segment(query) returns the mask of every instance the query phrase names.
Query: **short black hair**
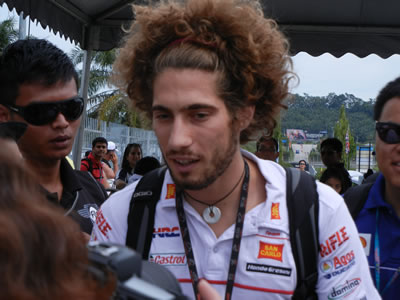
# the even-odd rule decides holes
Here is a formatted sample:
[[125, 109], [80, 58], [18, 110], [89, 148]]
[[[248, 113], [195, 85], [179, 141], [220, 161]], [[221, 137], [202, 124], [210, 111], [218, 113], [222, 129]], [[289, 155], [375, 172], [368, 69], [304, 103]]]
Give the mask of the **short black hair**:
[[97, 143], [105, 143], [107, 145], [108, 142], [107, 141], [104, 137], [96, 137], [92, 142], [92, 148], [94, 148], [95, 147]]
[[307, 162], [303, 159], [299, 161], [298, 164], [300, 165], [301, 162], [304, 162], [306, 166], [307, 164]]
[[7, 46], [2, 53], [0, 60], [0, 104], [14, 104], [18, 96], [20, 85], [35, 83], [45, 86], [51, 86], [59, 82], [66, 83], [72, 79], [74, 79], [78, 89], [78, 76], [74, 66], [70, 58], [61, 50], [54, 45], [47, 41], [42, 39], [29, 39], [25, 40], [19, 40]]
[[333, 148], [336, 151], [340, 153], [342, 153], [343, 149], [343, 147], [342, 143], [339, 139], [335, 138], [328, 138], [323, 141], [322, 140], [321, 147], [321, 152], [324, 146], [325, 147], [329, 146]]
[[393, 98], [398, 97], [400, 98], [400, 77], [399, 77], [394, 80], [388, 83], [378, 94], [374, 108], [374, 119], [375, 121], [379, 120], [380, 117], [384, 106], [389, 100]]
[[336, 167], [327, 167], [329, 168], [325, 169], [320, 178], [320, 180], [322, 183], [326, 183], [330, 178], [334, 178], [338, 179], [341, 183], [341, 189], [340, 193], [344, 192], [343, 189], [344, 189], [346, 184], [343, 175], [343, 171]]
[[149, 156], [145, 157], [144, 157], [138, 161], [137, 162], [134, 169], [134, 173], [143, 176], [149, 172], [160, 167], [161, 166], [159, 161], [156, 158]]
[[279, 148], [277, 140], [273, 137], [263, 136], [261, 136], [258, 141], [257, 140], [256, 147], [257, 151], [259, 151], [261, 143], [271, 140], [273, 141], [276, 153], [277, 151], [278, 153]]

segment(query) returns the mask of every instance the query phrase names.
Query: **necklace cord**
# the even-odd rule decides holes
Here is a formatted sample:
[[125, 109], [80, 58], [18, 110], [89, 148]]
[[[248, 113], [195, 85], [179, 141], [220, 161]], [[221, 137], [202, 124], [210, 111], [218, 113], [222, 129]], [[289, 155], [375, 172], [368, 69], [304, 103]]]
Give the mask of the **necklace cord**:
[[[231, 257], [230, 256], [228, 275], [225, 293], [225, 300], [230, 300], [234, 284], [236, 270], [237, 266], [244, 223], [246, 206], [249, 186], [249, 168], [247, 163], [245, 160], [245, 172], [236, 220], [232, 244]], [[187, 263], [191, 279], [194, 293], [196, 299], [200, 299], [197, 287], [199, 279], [195, 262], [192, 244], [190, 238], [189, 229], [187, 225], [183, 204], [182, 196], [181, 192], [177, 191], [177, 195], [175, 200], [176, 206], [176, 210], [180, 227], [181, 234], [187, 261]]]
[[244, 176], [245, 172], [245, 167], [244, 165], [243, 171], [238, 181], [237, 182], [229, 192], [221, 198], [217, 200], [212, 204], [207, 203], [202, 201], [195, 198], [185, 191], [183, 191], [184, 195], [187, 196], [193, 200], [197, 202], [210, 207], [214, 206], [225, 199], [232, 194], [237, 187], [238, 187]]

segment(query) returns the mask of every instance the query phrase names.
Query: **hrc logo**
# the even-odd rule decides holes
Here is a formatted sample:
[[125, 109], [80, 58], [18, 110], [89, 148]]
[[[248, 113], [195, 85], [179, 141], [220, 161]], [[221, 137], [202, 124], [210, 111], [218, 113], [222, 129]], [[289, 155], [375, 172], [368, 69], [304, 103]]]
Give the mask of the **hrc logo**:
[[271, 219], [273, 220], [277, 219], [280, 220], [279, 205], [279, 203], [272, 203], [271, 210]]
[[174, 237], [178, 237], [180, 236], [180, 232], [179, 227], [171, 227], [173, 228], [167, 227], [161, 227], [157, 228], [154, 228], [153, 231], [153, 238], [159, 237], [162, 238], [166, 237], [167, 238]]

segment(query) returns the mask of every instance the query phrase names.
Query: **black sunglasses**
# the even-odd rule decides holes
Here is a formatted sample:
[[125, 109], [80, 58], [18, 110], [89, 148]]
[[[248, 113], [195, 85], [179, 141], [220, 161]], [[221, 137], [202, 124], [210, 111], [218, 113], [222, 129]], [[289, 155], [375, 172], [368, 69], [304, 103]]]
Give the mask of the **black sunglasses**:
[[389, 122], [378, 122], [377, 120], [376, 125], [376, 130], [380, 139], [384, 142], [388, 144], [395, 144], [400, 143], [400, 124], [393, 123]]
[[57, 117], [59, 113], [63, 114], [65, 118], [69, 121], [74, 121], [78, 119], [81, 115], [83, 111], [84, 105], [84, 101], [82, 97], [74, 97], [66, 100], [51, 102], [34, 102], [26, 106], [6, 105], [9, 109], [15, 112], [23, 117], [25, 121], [33, 125], [38, 126], [48, 124], [54, 121]]

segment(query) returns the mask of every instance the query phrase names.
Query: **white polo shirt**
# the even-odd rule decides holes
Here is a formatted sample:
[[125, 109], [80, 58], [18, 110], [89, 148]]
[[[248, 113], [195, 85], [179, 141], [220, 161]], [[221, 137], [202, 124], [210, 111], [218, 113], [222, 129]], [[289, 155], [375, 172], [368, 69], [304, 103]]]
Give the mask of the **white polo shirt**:
[[[284, 168], [273, 162], [259, 159], [250, 153], [242, 151], [243, 155], [256, 162], [266, 181], [267, 200], [246, 213], [234, 286], [232, 294], [232, 299], [291, 299], [296, 286], [297, 279], [296, 268], [289, 238], [288, 213], [286, 203], [286, 174]], [[358, 236], [358, 232], [343, 200], [335, 191], [326, 185], [318, 182], [317, 187], [320, 201], [319, 210], [319, 223], [321, 252], [318, 258], [319, 272], [317, 289], [318, 299], [380, 299], [371, 279], [367, 261]], [[193, 291], [175, 207], [175, 186], [169, 172], [167, 170], [162, 189], [161, 196], [156, 208], [153, 238], [149, 255], [149, 260], [167, 267], [178, 279], [184, 293], [194, 299]], [[218, 238], [207, 224], [192, 206], [184, 201], [184, 209], [190, 234], [198, 275], [208, 281], [224, 296], [235, 224], [230, 227]], [[106, 241], [125, 245], [127, 229], [127, 219], [131, 197], [137, 182], [114, 194], [103, 205], [98, 214], [96, 224], [93, 229], [92, 240]]]

